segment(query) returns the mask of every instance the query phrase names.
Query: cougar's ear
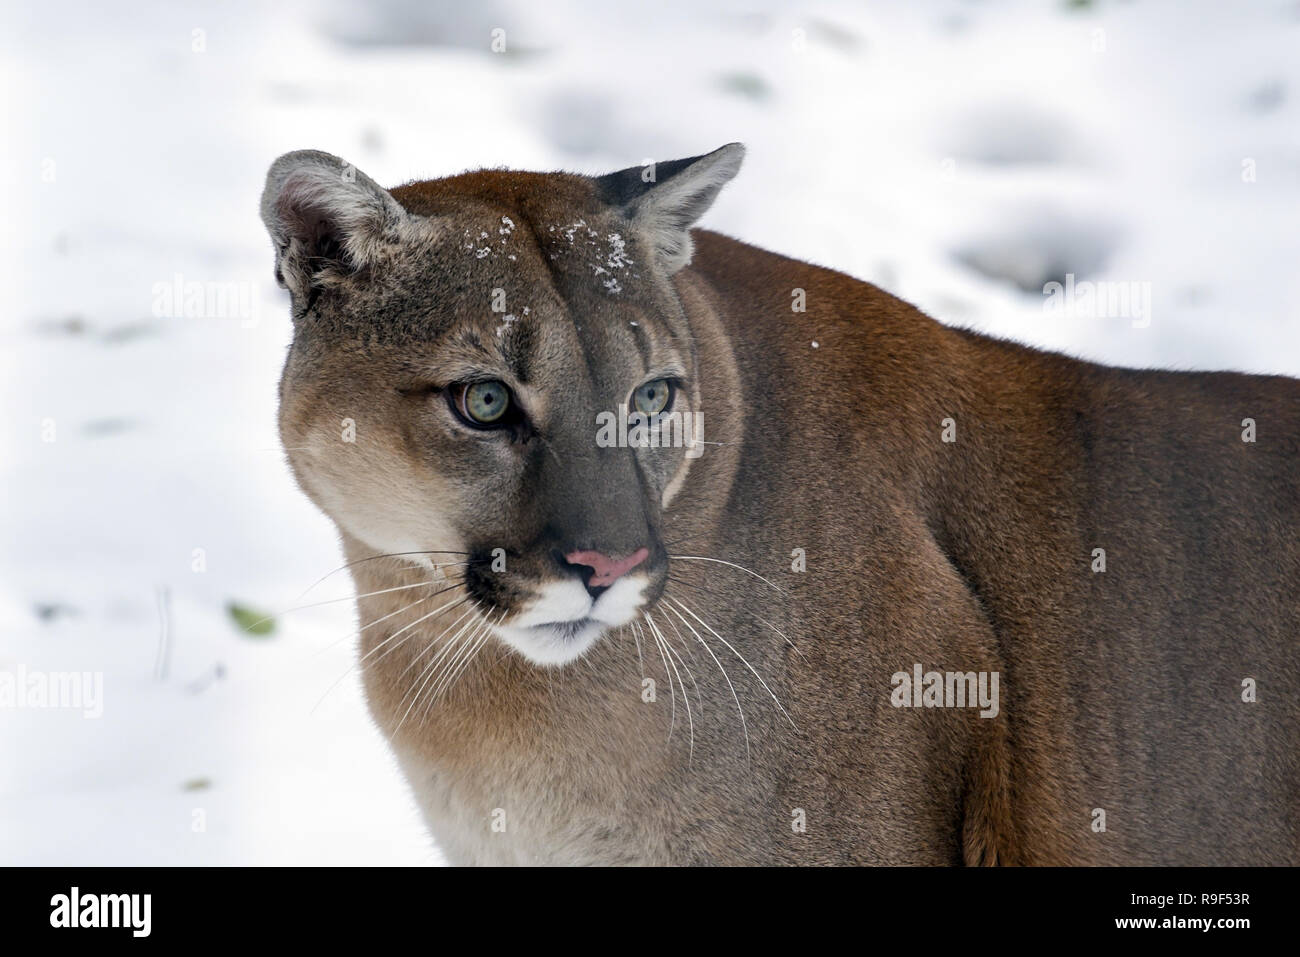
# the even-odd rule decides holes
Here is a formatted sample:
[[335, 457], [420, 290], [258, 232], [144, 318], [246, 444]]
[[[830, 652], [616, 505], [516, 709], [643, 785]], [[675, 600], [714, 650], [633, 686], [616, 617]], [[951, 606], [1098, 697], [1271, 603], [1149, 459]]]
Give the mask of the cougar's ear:
[[279, 157], [270, 167], [261, 201], [261, 216], [276, 248], [276, 280], [296, 297], [306, 296], [319, 275], [331, 269], [335, 274], [351, 272], [368, 264], [382, 245], [398, 241], [411, 217], [389, 193], [346, 161], [327, 153], [302, 149]]
[[701, 156], [626, 169], [596, 178], [597, 186], [605, 200], [621, 208], [638, 232], [650, 242], [661, 265], [670, 275], [690, 263], [693, 250], [689, 229], [710, 207], [722, 187], [737, 174], [746, 150], [741, 143], [733, 143]]

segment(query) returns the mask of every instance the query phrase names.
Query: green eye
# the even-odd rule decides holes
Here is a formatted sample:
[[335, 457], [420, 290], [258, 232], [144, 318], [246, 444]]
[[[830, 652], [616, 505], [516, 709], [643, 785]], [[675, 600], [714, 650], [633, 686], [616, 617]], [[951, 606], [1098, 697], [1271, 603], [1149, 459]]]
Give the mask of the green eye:
[[489, 425], [500, 422], [510, 409], [511, 399], [509, 389], [501, 382], [496, 380], [468, 384], [458, 396], [458, 409], [472, 424]]
[[633, 394], [633, 402], [635, 411], [648, 416], [655, 416], [667, 410], [671, 403], [674, 393], [673, 383], [668, 379], [658, 379], [640, 386]]

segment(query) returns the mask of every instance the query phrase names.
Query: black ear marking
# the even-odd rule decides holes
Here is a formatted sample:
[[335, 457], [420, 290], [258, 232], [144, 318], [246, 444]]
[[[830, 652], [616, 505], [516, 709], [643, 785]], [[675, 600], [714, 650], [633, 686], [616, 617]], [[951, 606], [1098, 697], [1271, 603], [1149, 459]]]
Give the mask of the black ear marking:
[[618, 208], [651, 243], [660, 264], [668, 273], [675, 272], [689, 263], [693, 250], [689, 230], [710, 207], [723, 186], [732, 179], [739, 170], [745, 151], [740, 143], [731, 143], [708, 154], [646, 166], [632, 167], [595, 178], [598, 193], [605, 201]]
[[[631, 167], [594, 178], [602, 199], [611, 205], [626, 206], [642, 195], [708, 155], [702, 154], [692, 157], [655, 163], [652, 167], [644, 165]], [[653, 179], [646, 178], [653, 168]]]

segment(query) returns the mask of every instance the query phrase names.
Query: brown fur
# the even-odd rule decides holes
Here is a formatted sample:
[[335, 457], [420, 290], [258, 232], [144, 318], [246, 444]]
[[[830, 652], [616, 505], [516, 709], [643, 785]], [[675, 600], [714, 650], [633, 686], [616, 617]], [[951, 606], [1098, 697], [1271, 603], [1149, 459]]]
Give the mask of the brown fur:
[[[455, 862], [819, 864], [1300, 864], [1300, 671], [1296, 663], [1300, 568], [1300, 383], [1280, 377], [1115, 370], [944, 327], [868, 283], [697, 230], [692, 264], [675, 273], [653, 267], [654, 246], [598, 184], [583, 177], [487, 171], [393, 190], [405, 211], [429, 218], [423, 240], [394, 233], [316, 282], [299, 277], [297, 335], [282, 384], [284, 439], [302, 486], [339, 524], [359, 595], [431, 580], [407, 558], [373, 558], [405, 539], [413, 549], [470, 550], [499, 540], [520, 558], [495, 594], [503, 613], [533, 592], [554, 515], [611, 553], [651, 536], [657, 548], [650, 610], [690, 670], [679, 686], [651, 645], [638, 649], [627, 627], [606, 633], [580, 661], [547, 670], [490, 641], [443, 696], [409, 715], [413, 685], [462, 607], [412, 627], [405, 642], [383, 643], [430, 607], [403, 608], [428, 585], [360, 599], [366, 692], [444, 852]], [[539, 410], [580, 409], [544, 436], [470, 469], [465, 458], [482, 454], [401, 393], [450, 350], [490, 349], [495, 317], [480, 305], [500, 283], [537, 306], [527, 357]], [[599, 384], [631, 321], [661, 350], [677, 351], [689, 366], [691, 407], [705, 414], [707, 452], [688, 464], [673, 449], [647, 464], [625, 448], [608, 457], [581, 451], [581, 423], [616, 395]], [[918, 663], [939, 671], [998, 671], [1001, 713], [987, 720], [971, 709], [894, 709], [889, 677]], [[611, 299], [549, 229], [582, 219], [627, 233], [640, 274]], [[463, 231], [505, 216], [517, 225], [516, 261], [454, 254]], [[728, 677], [666, 604], [675, 596], [740, 651], [798, 725], [787, 723], [758, 677], [697, 623]], [[357, 421], [354, 446], [333, 439], [341, 416]], [[1241, 681], [1257, 679], [1259, 701], [1242, 702]], [[791, 313], [793, 289], [807, 290], [807, 313]], [[1258, 422], [1258, 442], [1241, 442], [1244, 417]], [[1090, 570], [1092, 548], [1106, 549], [1107, 571]], [[659, 494], [680, 473], [680, 490], [660, 509]], [[956, 420], [957, 441], [940, 441], [943, 419]], [[806, 549], [807, 571], [791, 571], [792, 550]], [[655, 703], [641, 700], [645, 676], [659, 685]], [[743, 569], [668, 556], [712, 556]], [[1106, 810], [1106, 831], [1092, 830], [1096, 808]]]

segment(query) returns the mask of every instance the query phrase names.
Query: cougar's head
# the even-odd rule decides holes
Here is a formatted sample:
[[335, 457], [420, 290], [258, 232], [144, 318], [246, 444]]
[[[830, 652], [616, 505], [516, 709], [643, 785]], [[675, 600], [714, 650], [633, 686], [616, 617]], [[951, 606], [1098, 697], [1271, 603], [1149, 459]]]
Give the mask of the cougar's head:
[[335, 156], [313, 151], [288, 153], [272, 164], [261, 211], [276, 248], [276, 278], [291, 294], [295, 334], [281, 382], [280, 434], [300, 485], [350, 539], [379, 555], [398, 556], [433, 573], [438, 565], [501, 639], [538, 664], [561, 664], [581, 655], [607, 628], [625, 624], [662, 594], [669, 565], [662, 534], [663, 514], [702, 448], [696, 361], [691, 331], [668, 278], [691, 259], [690, 227], [739, 168], [744, 149], [735, 143], [702, 157], [630, 169], [601, 177], [485, 171], [386, 190]]

